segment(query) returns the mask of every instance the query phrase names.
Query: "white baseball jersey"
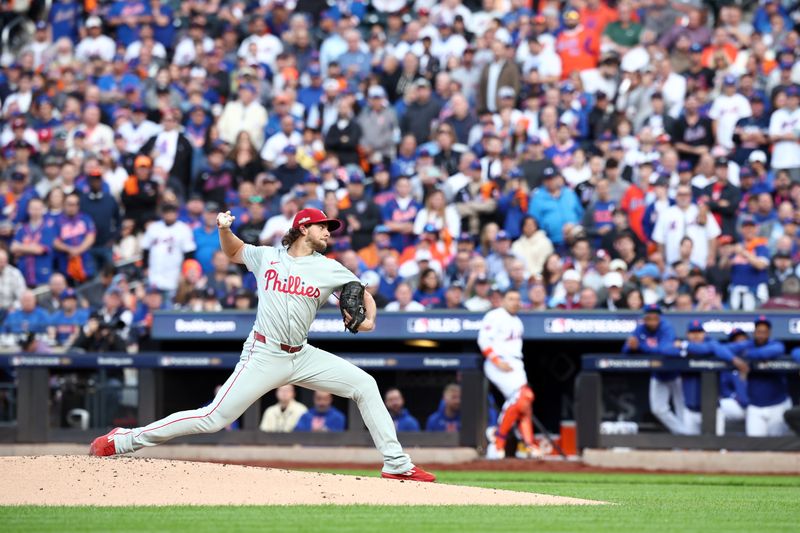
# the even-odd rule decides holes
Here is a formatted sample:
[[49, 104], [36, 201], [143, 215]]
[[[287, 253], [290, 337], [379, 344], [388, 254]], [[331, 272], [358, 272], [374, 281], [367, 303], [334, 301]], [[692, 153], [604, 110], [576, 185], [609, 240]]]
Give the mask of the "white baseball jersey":
[[[487, 355], [484, 365], [484, 372], [486, 376], [500, 391], [507, 400], [503, 407], [503, 414], [507, 408], [510, 402], [516, 401], [517, 393], [528, 381], [524, 366], [522, 350], [523, 324], [519, 317], [509, 313], [501, 307], [490, 311], [484, 316], [478, 338], [478, 344], [482, 352]], [[510, 371], [502, 371], [490, 360], [496, 356], [501, 358], [512, 367]], [[487, 354], [488, 349], [492, 351]]]
[[733, 137], [736, 124], [741, 118], [750, 117], [752, 114], [751, 106], [747, 98], [738, 93], [731, 96], [721, 95], [715, 98], [711, 108], [708, 114], [709, 118], [717, 121], [717, 143], [729, 149], [733, 148]]
[[[774, 143], [771, 164], [773, 169], [788, 169], [800, 167], [800, 142], [797, 140], [785, 140]], [[769, 135], [776, 135], [789, 133], [800, 134], [800, 108], [793, 110], [786, 108], [782, 108], [775, 111], [770, 118]]]
[[292, 258], [285, 248], [245, 245], [242, 256], [246, 267], [256, 276], [258, 287], [258, 305], [255, 326], [255, 330], [272, 340], [291, 345], [300, 345], [305, 342], [312, 322], [318, 310], [335, 290], [339, 290], [345, 283], [359, 280], [356, 276], [339, 263], [316, 252], [309, 256]]
[[652, 238], [656, 243], [664, 245], [666, 262], [671, 264], [680, 259], [680, 241], [685, 236], [689, 237], [693, 243], [692, 253], [690, 259], [695, 265], [706, 265], [707, 261], [709, 241], [718, 237], [721, 232], [720, 227], [713, 216], [708, 216], [706, 224], [701, 226], [697, 221], [698, 208], [695, 204], [691, 204], [686, 211], [681, 210], [677, 205], [669, 207], [660, 214], [653, 232]]
[[183, 261], [184, 254], [195, 250], [196, 246], [192, 230], [183, 221], [177, 221], [169, 227], [162, 221], [157, 221], [149, 224], [142, 241], [142, 248], [149, 250], [149, 273], [148, 282], [162, 290], [172, 291], [177, 289]]
[[111, 62], [116, 51], [116, 45], [113, 39], [104, 34], [97, 37], [88, 36], [80, 41], [75, 50], [75, 57], [82, 62], [87, 62], [93, 56], [100, 56], [106, 62]]
[[504, 308], [501, 307], [488, 312], [483, 318], [478, 338], [478, 345], [483, 353], [490, 347], [493, 353], [501, 357], [523, 359], [522, 348], [523, 326], [522, 322], [518, 316], [509, 314]]
[[152, 137], [159, 134], [162, 130], [161, 126], [149, 120], [145, 120], [137, 126], [132, 121], [128, 121], [118, 128], [118, 132], [126, 141], [126, 148], [129, 153], [137, 153], [144, 144]]

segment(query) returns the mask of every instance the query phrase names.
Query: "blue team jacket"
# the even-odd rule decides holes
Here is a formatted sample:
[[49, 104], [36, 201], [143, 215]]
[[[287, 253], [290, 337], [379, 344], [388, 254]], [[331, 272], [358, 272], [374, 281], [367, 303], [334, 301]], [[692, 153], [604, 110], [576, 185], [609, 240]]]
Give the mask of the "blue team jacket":
[[441, 408], [429, 416], [426, 423], [425, 431], [448, 432], [456, 432], [460, 431], [460, 413], [451, 419], [447, 417], [442, 406]]
[[[714, 340], [707, 340], [700, 343], [689, 342], [686, 347], [686, 356], [712, 356], [730, 362], [734, 356], [732, 352], [725, 346]], [[682, 383], [686, 408], [696, 412], [701, 411], [701, 382], [700, 373], [693, 373], [682, 374]], [[662, 354], [666, 356], [681, 357], [681, 348], [673, 346], [665, 347], [664, 346]]]
[[311, 409], [302, 415], [293, 431], [298, 432], [308, 432], [312, 431], [312, 423], [314, 419], [324, 419], [324, 427], [330, 432], [340, 432], [345, 430], [346, 416], [340, 411], [332, 406], [329, 410], [323, 413], [319, 412], [315, 409]]
[[[779, 404], [786, 400], [788, 393], [787, 379], [785, 374], [771, 374], [754, 372], [747, 377], [747, 393], [750, 404], [759, 407], [766, 407]], [[727, 345], [734, 354], [751, 361], [774, 359], [780, 357], [786, 353], [783, 343], [772, 339], [762, 346], [756, 346], [752, 338]]]
[[[627, 354], [636, 353], [650, 355], [670, 355], [668, 348], [672, 347], [676, 337], [673, 327], [665, 321], [661, 320], [658, 327], [655, 331], [648, 330], [644, 324], [639, 324], [631, 335], [635, 337], [639, 340], [639, 349], [635, 352], [631, 351], [628, 347], [627, 343], [623, 345], [622, 353]], [[676, 379], [679, 374], [675, 372], [659, 372], [652, 375], [660, 381], [670, 381]]]
[[746, 408], [749, 403], [747, 392], [747, 382], [743, 380], [736, 371], [720, 372], [720, 398], [732, 398], [737, 401], [742, 408]]
[[397, 431], [420, 431], [420, 425], [416, 418], [411, 415], [410, 414], [407, 409], [403, 409], [396, 417], [393, 413], [392, 417]]

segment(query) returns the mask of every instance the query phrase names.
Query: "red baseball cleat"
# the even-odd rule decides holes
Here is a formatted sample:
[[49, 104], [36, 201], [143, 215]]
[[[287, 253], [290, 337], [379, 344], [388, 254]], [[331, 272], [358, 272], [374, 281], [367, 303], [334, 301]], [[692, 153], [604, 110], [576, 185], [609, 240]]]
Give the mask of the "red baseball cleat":
[[116, 454], [115, 446], [113, 438], [114, 434], [120, 430], [120, 428], [115, 428], [106, 434], [93, 440], [89, 449], [89, 455], [96, 456], [110, 456]]
[[383, 472], [381, 473], [381, 477], [386, 479], [407, 480], [422, 482], [435, 482], [436, 478], [433, 474], [429, 473], [417, 466], [405, 472], [398, 474], [394, 474]]

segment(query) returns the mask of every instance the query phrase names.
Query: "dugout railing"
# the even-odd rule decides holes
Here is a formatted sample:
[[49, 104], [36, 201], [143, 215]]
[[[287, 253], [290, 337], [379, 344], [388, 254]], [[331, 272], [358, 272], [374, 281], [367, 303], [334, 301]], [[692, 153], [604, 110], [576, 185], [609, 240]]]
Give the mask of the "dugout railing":
[[[7, 421], [0, 425], [0, 443], [43, 443], [54, 442], [89, 443], [98, 433], [98, 428], [82, 429], [55, 427], [51, 424], [52, 378], [59, 373], [82, 370], [93, 370], [95, 398], [88, 402], [96, 412], [92, 414], [105, 419], [102, 393], [120, 387], [102, 378], [106, 372], [128, 368], [137, 369], [135, 419], [142, 426], [164, 416], [165, 374], [177, 370], [210, 370], [233, 369], [240, 358], [239, 354], [152, 352], [151, 353], [49, 354], [18, 353], [0, 355], [0, 369], [13, 376], [13, 382], [3, 384], [3, 393], [16, 412], [6, 412]], [[417, 355], [386, 353], [342, 354], [343, 358], [368, 371], [418, 370], [459, 373], [462, 390], [461, 412], [472, 415], [462, 417], [459, 433], [427, 432], [403, 432], [401, 439], [405, 446], [465, 447], [482, 448], [485, 442], [488, 385], [482, 371], [482, 357], [476, 354], [437, 353], [428, 355]], [[262, 432], [258, 428], [263, 411], [258, 401], [241, 416], [242, 429], [174, 439], [173, 443], [218, 444], [340, 446], [372, 446], [373, 442], [365, 427], [355, 402], [348, 401], [346, 431], [335, 433], [282, 433]]]
[[[715, 422], [719, 396], [718, 377], [719, 372], [733, 369], [732, 365], [718, 359], [633, 356], [621, 356], [617, 354], [587, 354], [582, 357], [582, 368], [575, 382], [575, 411], [578, 449], [619, 447], [641, 449], [690, 449], [744, 451], [800, 451], [800, 436], [772, 437], [749, 437], [742, 435], [731, 435], [717, 436], [715, 432]], [[648, 376], [655, 371], [672, 371], [684, 373], [699, 373], [701, 381], [701, 435], [675, 435], [663, 432], [628, 434], [603, 434], [600, 428], [603, 421], [603, 376], [610, 374], [642, 375]], [[770, 373], [798, 373], [800, 364], [788, 357], [780, 359], [751, 363], [751, 372]]]

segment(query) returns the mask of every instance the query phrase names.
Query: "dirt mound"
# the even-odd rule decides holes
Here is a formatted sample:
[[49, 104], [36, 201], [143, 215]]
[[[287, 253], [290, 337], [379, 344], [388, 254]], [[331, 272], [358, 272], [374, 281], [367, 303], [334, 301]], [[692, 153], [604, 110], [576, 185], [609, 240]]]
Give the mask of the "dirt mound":
[[539, 494], [450, 485], [410, 482], [360, 477], [243, 466], [128, 457], [99, 458], [86, 456], [29, 456], [25, 457], [0, 457], [0, 505], [86, 505], [109, 506], [153, 505], [279, 505], [344, 504], [394, 505], [588, 505], [603, 503], [593, 501]]

